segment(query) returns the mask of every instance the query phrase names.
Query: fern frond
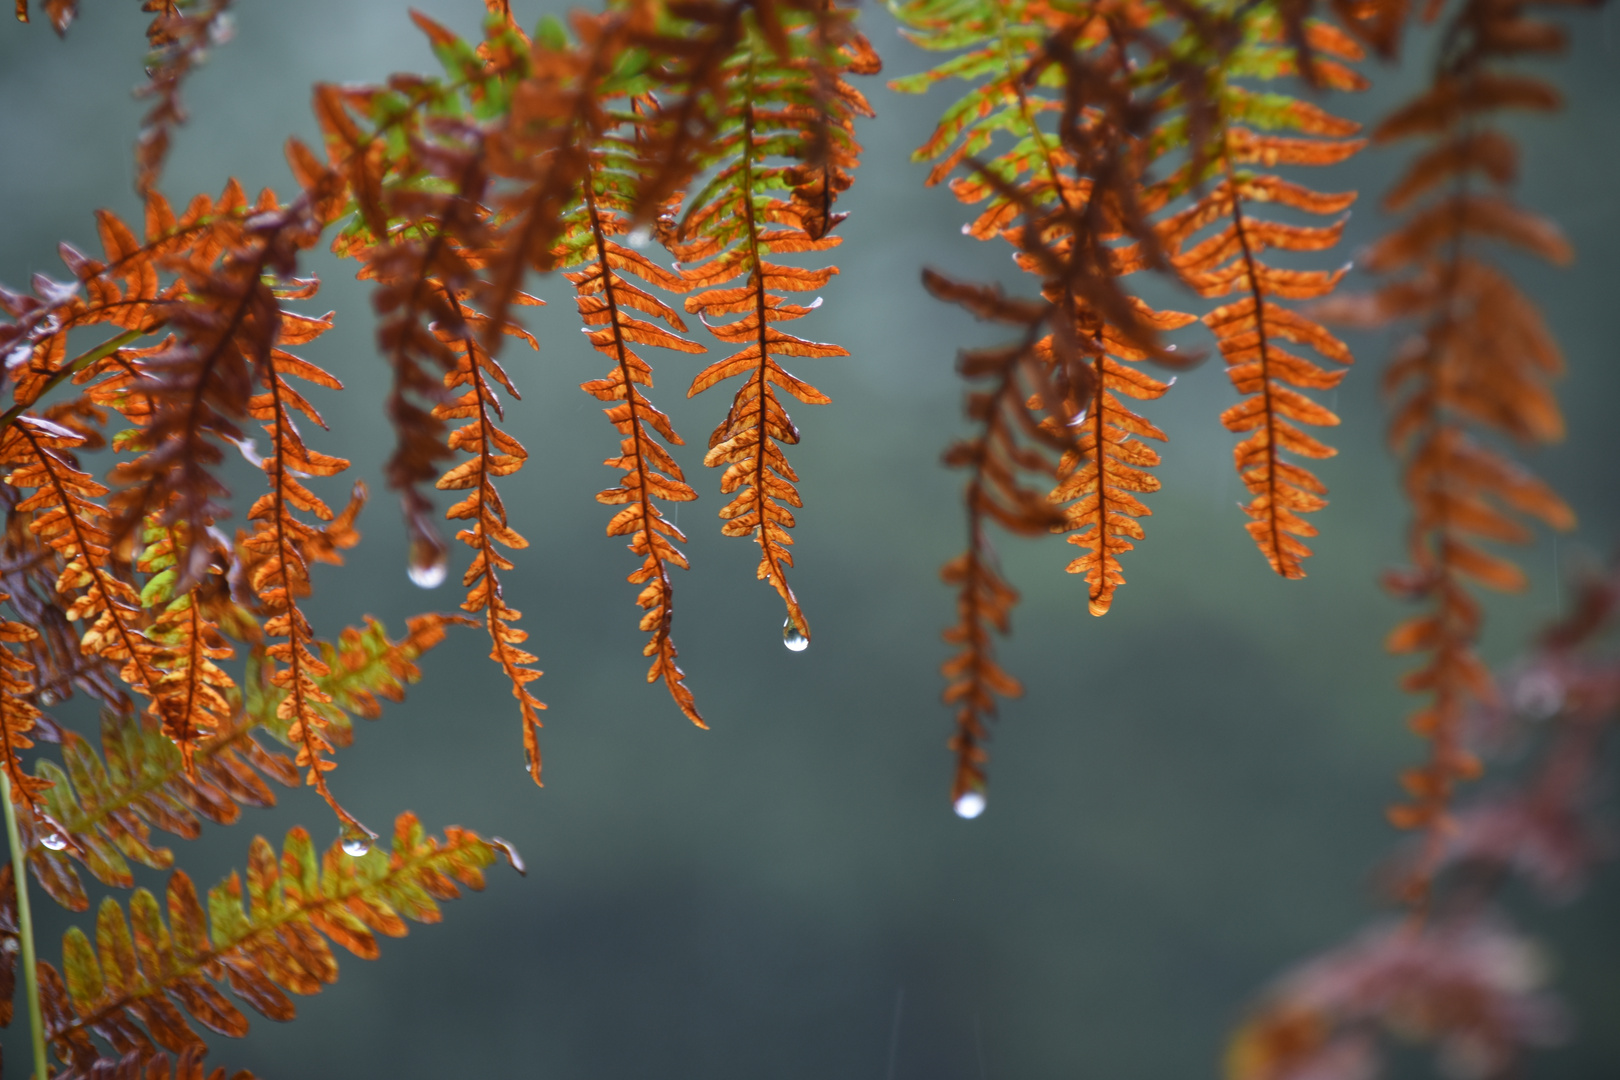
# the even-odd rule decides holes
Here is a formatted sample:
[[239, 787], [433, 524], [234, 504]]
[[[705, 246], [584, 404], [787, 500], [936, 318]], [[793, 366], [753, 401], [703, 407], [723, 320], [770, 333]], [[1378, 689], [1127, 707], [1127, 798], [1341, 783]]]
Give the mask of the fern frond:
[[[115, 1060], [102, 1059], [84, 1069], [74, 1068], [56, 1075], [55, 1080], [226, 1080], [226, 1069], [222, 1066], [206, 1072], [205, 1061], [208, 1048], [198, 1043], [175, 1055], [172, 1063], [166, 1054], [136, 1050]], [[238, 1070], [230, 1073], [230, 1080], [257, 1080], [249, 1070]]]
[[[652, 659], [647, 682], [662, 679], [678, 708], [697, 726], [706, 727], [679, 666], [672, 637], [673, 595], [669, 566], [687, 567], [686, 555], [674, 545], [686, 538], [664, 515], [654, 499], [682, 502], [698, 498], [675, 461], [654, 434], [678, 446], [683, 443], [665, 414], [654, 406], [638, 387], [653, 387], [651, 366], [631, 346], [652, 345], [687, 353], [704, 352], [706, 348], [678, 335], [687, 328], [675, 311], [661, 300], [630, 282], [630, 277], [673, 292], [686, 291], [685, 280], [611, 238], [629, 232], [639, 162], [631, 143], [605, 137], [591, 152], [581, 205], [571, 213], [566, 237], [556, 256], [560, 267], [585, 267], [565, 274], [578, 293], [576, 301], [592, 345], [615, 364], [606, 378], [583, 383], [581, 389], [609, 405], [604, 411], [620, 435], [620, 455], [603, 463], [625, 473], [618, 485], [595, 496], [604, 505], [621, 506], [607, 526], [608, 535], [630, 535], [629, 550], [642, 557], [642, 564], [627, 580], [643, 587], [636, 601], [643, 610], [640, 627], [652, 634], [643, 652]], [[670, 330], [627, 314], [632, 309], [665, 321]]]
[[90, 1034], [101, 1035], [120, 1053], [184, 1052], [202, 1043], [191, 1021], [217, 1033], [239, 1038], [249, 1029], [246, 1017], [217, 987], [221, 983], [261, 1015], [290, 1021], [296, 1013], [288, 993], [315, 994], [338, 976], [329, 940], [368, 960], [380, 954], [375, 935], [404, 936], [407, 920], [432, 923], [442, 918], [438, 902], [460, 896], [460, 887], [483, 888], [482, 869], [496, 860], [497, 847], [468, 831], [451, 826], [441, 842], [426, 835], [413, 814], [397, 819], [391, 851], [349, 855], [337, 842], [321, 856], [302, 827], [289, 831], [280, 855], [261, 837], [251, 845], [245, 883], [235, 871], [208, 893], [206, 912], [189, 877], [181, 870], [170, 875], [164, 906], [145, 888], [134, 892], [127, 912], [111, 897], [99, 909], [94, 942], [76, 927], [64, 934], [62, 974], [41, 963], [41, 988], [49, 1039], [71, 1067], [84, 1068], [100, 1056]]
[[60, 558], [61, 568], [55, 587], [62, 599], [72, 598], [63, 615], [68, 621], [89, 620], [78, 644], [82, 652], [101, 656], [119, 666], [121, 680], [149, 700], [148, 708], [161, 717], [171, 690], [161, 679], [162, 647], [147, 634], [139, 595], [130, 583], [113, 570], [112, 514], [98, 500], [109, 490], [80, 468], [70, 455], [85, 442], [83, 436], [37, 416], [22, 415], [0, 434], [0, 461], [12, 467], [5, 481], [13, 487], [34, 492], [16, 505], [16, 512], [31, 515], [28, 528]]
[[[495, 418], [504, 415], [492, 381], [516, 398], [520, 397], [504, 369], [486, 349], [478, 330], [489, 321], [462, 307], [455, 328], [439, 327], [435, 331], [456, 357], [456, 369], [444, 376], [447, 387], [466, 387], [459, 396], [434, 408], [436, 419], [470, 421], [448, 434], [449, 447], [471, 455], [471, 459], [449, 469], [436, 483], [440, 490], [472, 490], [446, 512], [447, 519], [471, 521], [456, 537], [473, 550], [473, 558], [462, 578], [468, 592], [461, 609], [481, 614], [492, 646], [490, 657], [502, 668], [520, 708], [527, 769], [538, 785], [541, 781], [541, 758], [537, 733], [541, 724], [537, 713], [546, 707], [527, 688], [542, 673], [531, 666], [538, 658], [520, 647], [529, 634], [516, 624], [522, 613], [505, 602], [497, 572], [514, 568], [499, 548], [523, 549], [529, 542], [507, 523], [506, 509], [493, 480], [521, 470], [529, 454], [519, 441], [498, 426]], [[450, 302], [460, 308], [459, 298], [450, 296]]]
[[1562, 371], [1561, 353], [1530, 299], [1484, 258], [1481, 241], [1494, 241], [1563, 265], [1574, 253], [1554, 223], [1513, 204], [1502, 190], [1515, 178], [1516, 146], [1490, 119], [1500, 109], [1548, 111], [1560, 106], [1557, 91], [1540, 79], [1492, 70], [1495, 60], [1562, 49], [1563, 31], [1531, 17], [1526, 5], [1506, 8], [1468, 0], [1451, 15], [1447, 50], [1432, 85], [1386, 118], [1373, 133], [1379, 143], [1424, 136], [1435, 139], [1385, 199], [1390, 210], [1408, 210], [1406, 221], [1371, 247], [1364, 266], [1395, 279], [1370, 296], [1340, 300], [1324, 313], [1363, 326], [1413, 319], [1419, 328], [1395, 354], [1383, 380], [1394, 405], [1389, 444], [1404, 463], [1404, 486], [1414, 514], [1409, 543], [1410, 570], [1388, 574], [1386, 582], [1396, 594], [1426, 602], [1429, 610], [1398, 625], [1386, 642], [1392, 652], [1427, 654], [1423, 665], [1403, 677], [1403, 688], [1430, 698], [1409, 720], [1414, 730], [1431, 741], [1428, 762], [1401, 777], [1409, 799], [1389, 811], [1395, 825], [1428, 830], [1427, 850], [1405, 885], [1412, 899], [1422, 899], [1445, 833], [1452, 789], [1480, 772], [1479, 762], [1463, 744], [1462, 720], [1471, 702], [1494, 700], [1495, 686], [1474, 649], [1484, 617], [1469, 584], [1505, 591], [1523, 589], [1526, 579], [1517, 564], [1481, 547], [1481, 541], [1524, 543], [1531, 538], [1527, 518], [1563, 531], [1575, 526], [1574, 513], [1556, 493], [1481, 435], [1497, 435], [1522, 445], [1554, 442], [1563, 436], [1563, 420], [1549, 384]]
[[201, 835], [201, 819], [230, 825], [239, 819], [241, 805], [264, 807], [276, 804], [267, 777], [286, 787], [298, 784], [298, 771], [290, 759], [265, 747], [252, 733], [263, 718], [238, 713], [194, 749], [189, 776], [183, 755], [151, 718], [108, 711], [102, 713], [99, 757], [88, 741], [72, 731], [62, 731], [61, 765], [43, 757], [35, 765], [36, 776], [52, 785], [45, 793], [43, 823], [24, 831], [30, 866], [41, 887], [57, 902], [73, 910], [84, 910], [90, 902], [73, 863], [79, 862], [102, 884], [126, 889], [134, 885], [130, 861], [162, 870], [174, 865], [171, 850], [151, 843], [152, 828], [191, 840]]
[[[310, 450], [293, 420], [295, 410], [324, 428], [319, 412], [288, 381], [292, 376], [328, 389], [341, 389], [343, 384], [322, 369], [272, 345], [259, 378], [264, 391], [249, 399], [248, 412], [263, 423], [271, 452], [260, 462], [271, 490], [257, 499], [247, 515], [255, 530], [239, 542], [253, 560], [243, 571], [267, 616], [262, 630], [267, 637], [283, 639], [267, 646], [266, 655], [272, 663], [270, 682], [287, 693], [277, 709], [278, 718], [289, 721], [288, 738], [298, 746], [297, 765], [306, 770], [305, 783], [315, 787], [349, 829], [371, 835], [332, 795], [324, 775], [336, 765], [324, 756], [334, 749], [326, 731], [329, 720], [319, 707], [332, 699], [316, 682], [331, 669], [315, 655], [313, 631], [298, 603], [310, 593], [309, 561], [319, 556], [335, 557], [321, 532], [296, 515], [295, 510], [329, 522], [336, 517], [328, 505], [305, 486], [301, 477], [332, 477], [349, 467], [346, 460]], [[315, 319], [282, 316], [283, 331], [277, 340], [291, 345], [309, 341], [331, 327], [331, 316]], [[359, 540], [357, 532], [342, 538], [346, 547]]]
[[[1102, 616], [1110, 609], [1115, 589], [1126, 581], [1117, 554], [1131, 550], [1145, 535], [1136, 519], [1153, 513], [1136, 495], [1160, 490], [1159, 479], [1145, 470], [1159, 465], [1159, 454], [1135, 436], [1166, 440], [1164, 432], [1120, 402], [1120, 396], [1153, 401], [1167, 393], [1174, 380], [1162, 381], [1131, 365], [1150, 358], [1114, 326], [1079, 326], [1082, 335], [1090, 330], [1094, 346], [1091, 399], [1068, 425], [1082, 432], [1079, 442], [1064, 451], [1051, 501], [1065, 503], [1064, 522], [1068, 542], [1088, 550], [1067, 565], [1068, 573], [1085, 574], [1089, 589], [1088, 608], [1092, 615]], [[1172, 330], [1196, 321], [1192, 314], [1153, 312], [1143, 304], [1140, 309], [1140, 320], [1158, 330]]]
[[[239, 820], [241, 806], [268, 807], [277, 803], [268, 779], [288, 788], [299, 784], [300, 771], [291, 759], [267, 747], [256, 733], [261, 728], [281, 743], [298, 747], [289, 736], [291, 721], [281, 714], [288, 691], [269, 683], [263, 657], [250, 655], [244, 696], [217, 731], [198, 743], [190, 765], [153, 719], [109, 710], [102, 713], [99, 757], [87, 741], [71, 731], [61, 731], [61, 765], [44, 758], [35, 763], [36, 783], [48, 781], [39, 822], [22, 822], [30, 866], [43, 889], [59, 903], [74, 910], [85, 910], [89, 901], [73, 864], [79, 861], [100, 883], [126, 889], [134, 884], [128, 860], [163, 870], [173, 865], [173, 852], [151, 842], [152, 828], [192, 840], [200, 836], [202, 819], [226, 826]], [[401, 700], [404, 685], [421, 677], [414, 661], [444, 638], [444, 626], [459, 619], [430, 614], [410, 618], [405, 636], [395, 641], [375, 619], [343, 631], [337, 643], [316, 643], [327, 673], [316, 678], [316, 686], [331, 702], [314, 704], [327, 723], [323, 733], [340, 749], [352, 741], [352, 714], [372, 719], [380, 713], [378, 698]]]
[[[734, 376], [746, 376], [722, 422], [711, 435], [705, 465], [724, 468], [720, 491], [734, 497], [720, 512], [723, 535], [755, 538], [761, 554], [756, 576], [774, 586], [786, 606], [788, 629], [809, 640], [810, 626], [786, 578], [794, 519], [789, 507], [802, 507], [795, 474], [780, 445], [798, 443], [800, 435], [773, 387], [779, 387], [806, 404], [827, 404], [831, 399], [781, 367], [777, 356], [823, 358], [849, 355], [843, 347], [787, 335], [770, 324], [800, 319], [819, 305], [790, 304], [781, 294], [822, 288], [838, 268], [802, 269], [770, 261], [767, 256], [825, 251], [841, 243], [837, 236], [811, 237], [793, 201], [773, 197], [769, 191], [800, 182], [789, 166], [768, 164], [769, 159], [786, 157], [815, 162], [804, 128], [820, 107], [842, 120], [829, 128], [829, 138], [848, 147], [851, 115], [862, 110], [864, 100], [848, 95], [817, 96], [816, 75], [827, 65], [848, 62], [839, 54], [828, 55], [806, 24], [789, 19], [782, 24], [792, 57], [779, 56], [765, 27], [751, 27], [725, 66], [724, 112], [704, 167], [714, 175], [685, 205], [673, 250], [680, 260], [685, 289], [698, 290], [683, 303], [722, 342], [743, 347], [699, 372], [688, 392], [689, 398]], [[712, 321], [724, 315], [740, 315], [728, 323]]]
[[[1278, 94], [1257, 92], [1231, 80], [1246, 77], [1268, 79], [1299, 73], [1277, 20], [1261, 16], [1248, 21], [1249, 41], [1233, 52], [1220, 76], [1218, 127], [1208, 172], [1200, 176], [1185, 168], [1166, 185], [1173, 191], [1194, 181], [1216, 180], [1192, 205], [1161, 223], [1162, 241], [1181, 277], [1204, 297], [1241, 296], [1202, 317], [1217, 339], [1233, 386], [1245, 400], [1222, 413], [1223, 426], [1246, 437], [1234, 448], [1234, 464], [1250, 493], [1247, 530], [1274, 571], [1285, 578], [1304, 577], [1302, 561], [1311, 551], [1301, 539], [1318, 531], [1300, 515], [1324, 508], [1326, 488], [1313, 473], [1282, 455], [1321, 459], [1336, 453], [1298, 425], [1335, 426], [1340, 418], [1300, 391], [1335, 388], [1344, 375], [1284, 349], [1283, 341], [1308, 346], [1333, 362], [1347, 366], [1353, 359], [1347, 347], [1316, 321], [1280, 302], [1316, 299], [1330, 293], [1344, 273], [1277, 268], [1261, 260], [1264, 250], [1320, 251], [1338, 244], [1345, 218], [1320, 228], [1268, 221], [1258, 216], [1260, 205], [1274, 202], [1311, 215], [1341, 215], [1353, 201], [1356, 193], [1325, 195], [1248, 166], [1323, 166], [1343, 161], [1366, 144], [1350, 137], [1360, 128], [1309, 103]], [[1349, 61], [1361, 58], [1361, 48], [1345, 34], [1311, 23], [1316, 49]], [[1350, 68], [1318, 56], [1314, 68], [1322, 82], [1336, 88], [1359, 89], [1365, 84]]]
[[[964, 497], [968, 528], [968, 549], [943, 567], [940, 577], [957, 589], [957, 623], [942, 634], [946, 642], [961, 649], [941, 666], [946, 679], [945, 702], [956, 707], [956, 730], [947, 745], [957, 757], [951, 799], [963, 816], [975, 816], [983, 807], [988, 721], [996, 715], [995, 696], [1014, 697], [1022, 694], [1021, 685], [994, 658], [991, 630], [1006, 635], [1018, 594], [1002, 577], [985, 528], [991, 520], [1015, 534], [1039, 535], [1064, 526], [1064, 512], [1047, 497], [1058, 470], [1051, 454], [1076, 449], [1077, 437], [1058, 405], [1055, 424], [1044, 424], [1030, 411], [1041, 402], [1062, 402], [1063, 395], [1052, 393], [1040, 331], [1059, 313], [1053, 305], [1005, 298], [996, 288], [958, 283], [925, 269], [924, 284], [939, 299], [958, 304], [982, 319], [1025, 328], [1021, 342], [997, 348], [963, 351], [957, 367], [963, 378], [986, 387], [968, 392], [964, 409], [975, 430], [971, 437], [954, 442], [943, 457], [946, 465], [970, 471]], [[1025, 476], [1041, 477], [1041, 487], [1031, 487]]]
[[[41, 806], [43, 793], [49, 786], [49, 781], [27, 775], [22, 768], [19, 752], [34, 745], [29, 735], [40, 715], [31, 698], [35, 689], [30, 678], [35, 669], [34, 664], [13, 652], [12, 645], [33, 642], [38, 638], [37, 632], [22, 623], [0, 619], [0, 756], [0, 766], [6, 770], [14, 800], [31, 808]], [[0, 604], [11, 599], [6, 593], [0, 593]]]
[[172, 130], [187, 119], [180, 97], [180, 88], [186, 78], [204, 61], [209, 50], [229, 40], [232, 28], [227, 11], [232, 0], [148, 0], [143, 9], [155, 13], [146, 31], [149, 50], [146, 64], [147, 83], [136, 90], [137, 97], [156, 99], [142, 119], [136, 149], [137, 191], [144, 196], [154, 191], [170, 148]]

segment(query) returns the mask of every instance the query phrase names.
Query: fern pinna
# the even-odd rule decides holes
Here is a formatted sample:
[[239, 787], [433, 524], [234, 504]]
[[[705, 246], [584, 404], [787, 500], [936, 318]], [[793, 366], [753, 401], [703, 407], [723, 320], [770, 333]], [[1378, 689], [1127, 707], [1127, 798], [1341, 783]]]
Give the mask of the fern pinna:
[[[1266, 249], [1319, 252], [1338, 244], [1345, 219], [1320, 227], [1289, 224], [1257, 217], [1257, 208], [1271, 202], [1312, 215], [1341, 215], [1355, 199], [1355, 193], [1323, 194], [1251, 166], [1324, 166], [1342, 162], [1365, 144], [1350, 137], [1359, 125], [1334, 116], [1314, 104], [1281, 94], [1254, 90], [1235, 80], [1267, 80], [1300, 74], [1296, 51], [1285, 44], [1281, 17], [1266, 11], [1245, 21], [1246, 40], [1229, 54], [1216, 75], [1217, 126], [1207, 161], [1199, 154], [1169, 179], [1161, 197], [1172, 198], [1192, 186], [1209, 185], [1191, 205], [1160, 222], [1161, 237], [1179, 276], [1204, 297], [1240, 296], [1208, 312], [1201, 319], [1215, 335], [1234, 388], [1246, 399], [1223, 412], [1221, 421], [1230, 431], [1249, 434], [1234, 448], [1234, 463], [1251, 495], [1246, 528], [1273, 570], [1287, 579], [1305, 576], [1301, 561], [1311, 553], [1301, 539], [1317, 532], [1301, 515], [1325, 507], [1325, 486], [1308, 470], [1283, 458], [1284, 453], [1319, 460], [1336, 452], [1297, 426], [1333, 426], [1339, 417], [1300, 391], [1336, 388], [1344, 374], [1288, 351], [1281, 342], [1307, 345], [1338, 365], [1352, 362], [1348, 348], [1309, 316], [1280, 302], [1321, 298], [1333, 289], [1345, 271], [1283, 269], [1260, 259]], [[1312, 70], [1320, 86], [1338, 90], [1361, 89], [1366, 82], [1338, 60], [1359, 60], [1362, 49], [1342, 31], [1313, 19], [1303, 27], [1312, 52]]]
[[[1505, 7], [1468, 1], [1449, 16], [1446, 51], [1432, 85], [1388, 116], [1373, 133], [1379, 143], [1426, 136], [1433, 141], [1386, 196], [1385, 207], [1408, 218], [1367, 253], [1366, 268], [1396, 279], [1369, 296], [1345, 299], [1329, 313], [1352, 324], [1377, 325], [1412, 319], [1418, 327], [1393, 357], [1383, 381], [1395, 404], [1389, 442], [1404, 464], [1404, 488], [1414, 514], [1408, 547], [1411, 568], [1389, 574], [1385, 581], [1397, 595], [1427, 603], [1428, 611], [1402, 622], [1388, 637], [1391, 652], [1428, 654], [1425, 663], [1402, 678], [1404, 689], [1430, 697], [1409, 722], [1430, 744], [1429, 760], [1401, 777], [1409, 799], [1389, 811], [1397, 826], [1427, 829], [1429, 852], [1436, 858], [1448, 826], [1447, 807], [1456, 782], [1477, 776], [1480, 764], [1461, 739], [1469, 705], [1495, 699], [1491, 677], [1474, 650], [1484, 614], [1468, 583], [1510, 592], [1524, 588], [1527, 578], [1516, 564], [1479, 546], [1481, 541], [1524, 543], [1533, 537], [1525, 518], [1565, 531], [1575, 525], [1574, 513], [1554, 491], [1481, 436], [1489, 432], [1525, 446], [1562, 439], [1564, 424], [1549, 382], [1562, 371], [1562, 355], [1531, 301], [1485, 257], [1481, 241], [1494, 241], [1563, 265], [1574, 252], [1553, 222], [1513, 204], [1502, 191], [1515, 179], [1518, 153], [1514, 140], [1488, 121], [1504, 109], [1553, 110], [1562, 100], [1543, 79], [1493, 69], [1492, 62], [1529, 52], [1554, 53], [1563, 47], [1563, 30], [1529, 15], [1524, 6]], [[1406, 887], [1419, 899], [1426, 888], [1433, 857], [1413, 870]]]
[[[705, 465], [724, 468], [720, 491], [734, 498], [720, 511], [726, 536], [752, 537], [761, 549], [756, 576], [774, 586], [787, 608], [783, 640], [801, 649], [810, 639], [810, 625], [788, 582], [793, 508], [802, 506], [795, 473], [779, 444], [796, 444], [801, 436], [775, 392], [778, 387], [806, 404], [827, 404], [831, 399], [781, 367], [778, 356], [821, 358], [849, 355], [841, 346], [811, 341], [773, 328], [772, 323], [797, 320], [820, 305], [789, 303], [781, 293], [814, 291], [825, 285], [838, 268], [807, 269], [774, 262], [768, 257], [822, 251], [839, 245], [840, 237], [824, 234], [830, 222], [822, 211], [768, 193], [805, 182], [802, 166], [817, 164], [816, 133], [837, 147], [845, 168], [854, 162], [851, 115], [872, 115], [864, 97], [836, 73], [859, 59], [813, 20], [787, 12], [780, 27], [750, 25], [722, 70], [715, 137], [696, 165], [713, 175], [686, 201], [670, 247], [681, 263], [686, 311], [697, 315], [720, 342], [743, 347], [700, 371], [687, 393], [691, 397], [735, 376], [745, 376], [722, 423], [711, 433]], [[772, 163], [773, 159], [798, 160], [798, 166]], [[650, 123], [656, 131], [665, 118], [655, 116]], [[713, 321], [728, 314], [741, 316], [728, 322]], [[825, 179], [817, 190], [830, 199]]]

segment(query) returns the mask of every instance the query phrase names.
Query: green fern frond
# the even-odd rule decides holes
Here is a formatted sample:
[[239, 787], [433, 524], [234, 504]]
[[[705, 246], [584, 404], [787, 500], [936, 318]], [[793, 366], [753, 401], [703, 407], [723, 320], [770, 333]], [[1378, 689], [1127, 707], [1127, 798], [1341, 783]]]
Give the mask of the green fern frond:
[[76, 926], [64, 934], [62, 975], [45, 963], [40, 966], [47, 1032], [59, 1055], [74, 1067], [85, 1067], [101, 1055], [90, 1037], [94, 1031], [122, 1054], [165, 1049], [181, 1053], [202, 1043], [191, 1023], [237, 1038], [248, 1031], [248, 1019], [219, 989], [221, 983], [259, 1014], [278, 1020], [292, 1020], [296, 1010], [287, 993], [313, 995], [338, 977], [333, 941], [366, 960], [378, 957], [377, 935], [405, 936], [408, 920], [429, 924], [442, 919], [439, 902], [461, 896], [461, 886], [481, 891], [484, 870], [503, 848], [461, 828], [448, 827], [442, 842], [427, 835], [413, 813], [398, 817], [391, 852], [374, 849], [352, 856], [337, 842], [321, 856], [302, 826], [288, 832], [280, 856], [262, 836], [252, 842], [245, 880], [236, 871], [207, 893], [206, 909], [183, 870], [171, 875], [163, 904], [147, 889], [136, 890], [126, 910], [112, 897], [102, 901], [93, 940]]

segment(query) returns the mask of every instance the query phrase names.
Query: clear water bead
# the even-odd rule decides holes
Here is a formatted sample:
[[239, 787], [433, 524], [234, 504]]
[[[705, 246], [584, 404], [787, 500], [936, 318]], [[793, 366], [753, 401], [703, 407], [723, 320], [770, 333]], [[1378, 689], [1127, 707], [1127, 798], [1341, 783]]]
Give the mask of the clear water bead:
[[50, 850], [57, 851], [63, 851], [68, 845], [66, 838], [59, 833], [52, 831], [43, 834], [40, 838], [41, 845]]
[[447, 576], [447, 556], [441, 552], [438, 557], [428, 561], [419, 563], [414, 561], [408, 563], [407, 574], [412, 583], [423, 589], [433, 589], [443, 584]]
[[954, 811], [959, 817], [969, 820], [976, 818], [982, 814], [988, 805], [985, 796], [977, 791], [967, 791], [957, 798], [954, 805]]
[[785, 647], [794, 652], [802, 652], [808, 648], [809, 640], [790, 619], [784, 621], [782, 636]]
[[346, 834], [341, 841], [341, 847], [345, 854], [357, 858], [366, 855], [371, 849], [371, 838], [362, 835]]
[[635, 249], [645, 248], [650, 242], [652, 237], [651, 230], [645, 226], [639, 226], [629, 232], [626, 238], [629, 246]]

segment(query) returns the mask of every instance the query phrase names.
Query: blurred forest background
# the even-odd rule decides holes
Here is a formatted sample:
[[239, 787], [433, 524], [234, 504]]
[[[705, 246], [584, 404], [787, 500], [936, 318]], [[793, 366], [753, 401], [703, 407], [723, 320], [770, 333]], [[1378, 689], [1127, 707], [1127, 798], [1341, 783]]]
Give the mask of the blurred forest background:
[[[683, 399], [699, 358], [654, 357], [658, 403], [689, 442], [679, 457], [703, 499], [679, 508], [694, 569], [676, 579], [676, 642], [712, 731], [696, 731], [643, 676], [628, 555], [591, 496], [609, 483], [616, 435], [578, 385], [607, 367], [582, 339], [565, 282], [538, 283], [551, 306], [528, 315], [543, 351], [504, 357], [524, 395], [509, 426], [534, 455], [505, 495], [530, 547], [506, 581], [544, 670], [546, 789], [524, 776], [515, 707], [479, 633], [462, 630], [424, 661], [427, 678], [341, 755], [336, 794], [374, 828], [413, 807], [434, 832], [454, 823], [510, 838], [529, 861], [527, 879], [496, 867], [488, 891], [448, 907], [445, 923], [387, 943], [379, 963], [345, 960], [342, 978], [284, 1027], [258, 1018], [247, 1041], [218, 1047], [212, 1061], [274, 1077], [522, 1075], [549, 1078], [1182, 1078], [1214, 1075], [1225, 1035], [1271, 975], [1362, 925], [1374, 913], [1371, 873], [1394, 839], [1382, 816], [1398, 769], [1420, 755], [1382, 638], [1402, 610], [1376, 587], [1376, 574], [1401, 559], [1404, 525], [1377, 387], [1390, 339], [1352, 337], [1359, 362], [1332, 403], [1345, 419], [1320, 474], [1333, 489], [1304, 582], [1276, 579], [1244, 533], [1222, 409], [1235, 398], [1217, 361], [1194, 370], [1144, 412], [1171, 434], [1151, 519], [1110, 616], [1091, 618], [1062, 541], [1000, 543], [1007, 571], [1026, 596], [1003, 656], [1029, 692], [1008, 707], [994, 745], [989, 811], [971, 823], [952, 815], [938, 667], [952, 600], [936, 569], [962, 545], [959, 481], [937, 458], [961, 425], [954, 353], [992, 333], [922, 293], [919, 267], [1020, 282], [1005, 249], [961, 236], [964, 209], [908, 160], [948, 97], [905, 98], [864, 81], [875, 105], [834, 279], [804, 333], [848, 346], [851, 358], [804, 364], [834, 405], [793, 410], [805, 436], [793, 459], [803, 478], [795, 583], [816, 633], [807, 653], [781, 647], [779, 599], [753, 577], [755, 547], [718, 536], [716, 477], [699, 459], [725, 398]], [[1486, 656], [1506, 660], [1562, 602], [1558, 572], [1605, 557], [1620, 539], [1620, 354], [1614, 329], [1620, 278], [1620, 29], [1613, 9], [1574, 18], [1573, 53], [1554, 73], [1571, 98], [1562, 115], [1514, 122], [1525, 151], [1524, 202], [1559, 218], [1580, 252], [1572, 271], [1512, 264], [1566, 347], [1568, 441], [1531, 462], [1578, 510], [1580, 530], [1531, 552], [1532, 590], [1492, 605]], [[130, 163], [145, 19], [128, 0], [87, 3], [65, 42], [45, 25], [0, 24], [0, 280], [16, 288], [35, 270], [62, 276], [57, 240], [93, 247], [95, 206], [138, 220]], [[317, 143], [308, 86], [435, 67], [399, 0], [238, 0], [237, 34], [186, 87], [193, 118], [179, 136], [164, 187], [177, 204], [237, 174], [248, 189], [290, 186], [280, 144], [292, 132]], [[323, 591], [311, 612], [323, 637], [370, 612], [398, 631], [408, 613], [453, 608], [460, 594], [409, 585], [398, 518], [377, 474], [388, 445], [367, 287], [324, 252], [311, 260], [339, 322], [309, 353], [351, 387], [318, 399], [334, 430], [310, 445], [350, 457], [375, 494], [343, 588]], [[1567, 911], [1522, 904], [1577, 1020], [1575, 1041], [1531, 1060], [1532, 1077], [1620, 1076], [1620, 868], [1613, 866]], [[322, 840], [337, 824], [312, 794], [301, 790], [176, 853], [200, 884], [241, 865], [253, 831], [275, 838], [302, 821]], [[1318, 181], [1362, 190], [1348, 248], [1375, 236], [1395, 154], [1372, 151]], [[1372, 70], [1375, 90], [1329, 104], [1368, 121], [1408, 94], [1430, 60], [1420, 36], [1401, 70]], [[861, 15], [893, 78], [925, 66], [880, 8]], [[466, 35], [479, 32], [478, 0], [418, 0], [420, 8]], [[45, 957], [56, 958], [67, 914], [36, 895]], [[57, 715], [87, 733], [96, 721], [78, 700]], [[516, 0], [526, 27], [546, 8]]]

